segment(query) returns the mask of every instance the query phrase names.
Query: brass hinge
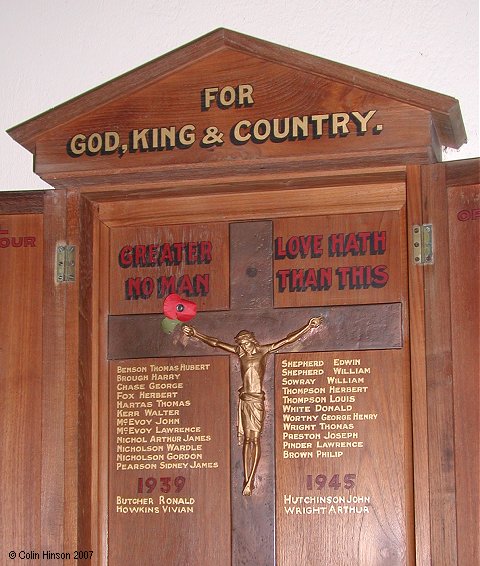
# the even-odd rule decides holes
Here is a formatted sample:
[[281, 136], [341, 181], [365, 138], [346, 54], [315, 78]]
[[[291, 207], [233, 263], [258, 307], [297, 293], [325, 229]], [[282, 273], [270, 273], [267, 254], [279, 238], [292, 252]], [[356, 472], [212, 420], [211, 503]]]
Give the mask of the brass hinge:
[[428, 265], [434, 263], [433, 250], [433, 228], [431, 224], [425, 224], [421, 225], [413, 225], [413, 253], [414, 263], [417, 265]]
[[55, 278], [57, 283], [66, 283], [75, 281], [76, 251], [76, 246], [66, 244], [57, 245], [56, 252], [56, 273]]

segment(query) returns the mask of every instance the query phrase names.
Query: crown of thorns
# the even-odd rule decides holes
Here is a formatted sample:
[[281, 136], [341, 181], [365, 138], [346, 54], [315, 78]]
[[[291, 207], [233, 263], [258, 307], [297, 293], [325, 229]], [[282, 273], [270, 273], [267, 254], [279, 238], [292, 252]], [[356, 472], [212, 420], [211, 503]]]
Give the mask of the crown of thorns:
[[255, 335], [251, 332], [246, 330], [242, 330], [234, 337], [235, 342], [240, 343], [241, 341], [246, 339], [256, 341]]

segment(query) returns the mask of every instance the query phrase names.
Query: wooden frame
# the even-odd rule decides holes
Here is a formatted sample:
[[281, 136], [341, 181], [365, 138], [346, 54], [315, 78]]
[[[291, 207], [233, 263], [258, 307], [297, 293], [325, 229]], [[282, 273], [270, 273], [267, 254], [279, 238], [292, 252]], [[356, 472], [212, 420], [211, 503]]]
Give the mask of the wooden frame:
[[[469, 367], [467, 345], [476, 328], [469, 319], [462, 328], [460, 340], [451, 334], [463, 322], [459, 312], [467, 304], [455, 288], [456, 257], [448, 257], [451, 242], [464, 242], [477, 231], [458, 230], [452, 204], [464, 201], [453, 193], [479, 184], [479, 161], [434, 165], [442, 146], [459, 147], [466, 138], [457, 100], [225, 30], [221, 29], [8, 131], [12, 137], [36, 155], [36, 171], [57, 190], [33, 194], [8, 194], [0, 198], [0, 214], [43, 214], [45, 259], [42, 265], [43, 332], [41, 397], [32, 414], [40, 419], [42, 457], [34, 461], [41, 478], [35, 484], [37, 517], [31, 524], [30, 539], [46, 548], [94, 549], [93, 563], [107, 565], [108, 446], [99, 433], [108, 427], [103, 407], [108, 404], [107, 367], [107, 341], [109, 306], [109, 229], [135, 227], [156, 223], [228, 222], [318, 215], [320, 210], [332, 214], [364, 213], [388, 210], [399, 211], [406, 222], [402, 268], [408, 271], [408, 290], [403, 288], [405, 355], [410, 354], [411, 393], [406, 386], [404, 395], [411, 398], [413, 438], [405, 441], [405, 451], [413, 454], [413, 469], [404, 472], [415, 493], [406, 514], [415, 517], [415, 550], [412, 542], [406, 562], [418, 565], [471, 563], [476, 557], [469, 547], [469, 529], [479, 525], [472, 499], [478, 500], [478, 486], [469, 483], [470, 468], [462, 461], [469, 444], [465, 436], [478, 429], [474, 404], [479, 388], [463, 378]], [[123, 137], [134, 129], [148, 126], [153, 102], [162, 110], [151, 112], [152, 120], [182, 118], [203, 130], [207, 124], [198, 92], [209, 72], [215, 80], [238, 84], [243, 74], [260, 84], [255, 117], [267, 124], [274, 114], [288, 120], [318, 112], [336, 112], [339, 101], [345, 117], [379, 107], [387, 118], [388, 127], [353, 132], [322, 130], [304, 136], [301, 144], [278, 144], [278, 139], [247, 146], [233, 143], [205, 148], [199, 143], [189, 152], [154, 152], [159, 148], [145, 147], [113, 156], [100, 152], [75, 157], [68, 153], [68, 142], [76, 132], [93, 132], [100, 140], [103, 131], [117, 126]], [[435, 264], [419, 268], [413, 264], [411, 225], [435, 224]], [[64, 287], [54, 280], [56, 247], [63, 242], [78, 246], [77, 281]], [[298, 87], [308, 83], [309, 98], [293, 89], [277, 103], [267, 97], [270, 91], [282, 93], [291, 81]], [[212, 113], [226, 131], [231, 125], [221, 107]], [[466, 295], [473, 304], [476, 287], [468, 281]], [[244, 108], [237, 108], [236, 120], [251, 118]], [[156, 98], [156, 88], [166, 90], [164, 102]], [[471, 459], [474, 473], [478, 473], [478, 460]], [[461, 260], [468, 263], [468, 254], [462, 249]], [[478, 276], [478, 265], [470, 268]]]
[[[333, 187], [328, 185], [332, 178], [295, 179], [291, 188], [283, 189], [266, 175], [260, 184], [265, 189], [257, 190], [258, 180], [252, 187], [243, 179], [236, 188], [234, 183], [218, 188], [209, 196], [203, 196], [204, 188], [189, 189], [190, 195], [184, 196], [185, 189], [180, 186], [172, 191], [162, 189], [145, 199], [142, 193], [132, 201], [132, 196], [119, 192], [87, 192], [80, 196], [80, 222], [83, 227], [79, 253], [87, 262], [81, 266], [82, 272], [92, 274], [80, 283], [80, 392], [80, 430], [84, 431], [80, 438], [80, 476], [79, 509], [91, 510], [92, 515], [79, 516], [79, 541], [83, 547], [89, 545], [98, 550], [99, 564], [105, 564], [107, 542], [105, 538], [107, 525], [106, 506], [108, 453], [105, 441], [99, 441], [98, 430], [105, 430], [105, 424], [97, 419], [106, 419], [99, 407], [105, 406], [108, 393], [105, 382], [99, 378], [107, 372], [105, 353], [106, 349], [108, 298], [108, 262], [100, 259], [108, 257], [108, 229], [113, 227], [169, 223], [191, 223], [192, 214], [203, 223], [222, 217], [225, 221], [267, 217], [297, 216], [329, 212], [357, 212], [377, 210], [401, 210], [405, 205], [405, 181], [401, 181], [401, 173], [387, 171], [383, 176], [386, 180], [381, 183], [382, 173], [374, 172], [374, 182], [361, 185], [352, 192], [352, 186], [342, 186], [342, 180], [350, 184], [351, 176], [335, 176]], [[100, 513], [96, 519], [95, 509]], [[272, 205], [281, 202], [281, 207]]]
[[42, 354], [45, 347], [42, 329], [42, 300], [45, 295], [43, 240], [44, 226], [43, 209], [43, 192], [35, 194], [23, 193], [0, 193], [0, 279], [1, 283], [0, 302], [0, 371], [2, 390], [0, 401], [0, 428], [2, 432], [2, 455], [0, 459], [2, 514], [0, 521], [0, 537], [3, 555], [25, 549], [38, 549], [48, 535], [48, 529], [42, 520], [42, 508], [45, 501], [45, 488], [51, 485], [45, 468], [51, 454], [45, 454], [42, 449], [42, 427], [46, 417], [42, 409], [42, 393], [46, 385], [43, 375]]

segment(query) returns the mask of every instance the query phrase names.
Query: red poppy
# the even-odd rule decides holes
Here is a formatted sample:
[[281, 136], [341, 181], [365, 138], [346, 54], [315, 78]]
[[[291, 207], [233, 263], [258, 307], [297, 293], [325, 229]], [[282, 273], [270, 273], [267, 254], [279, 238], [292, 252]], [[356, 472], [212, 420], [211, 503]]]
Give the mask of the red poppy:
[[173, 320], [178, 320], [182, 322], [186, 322], [194, 318], [197, 312], [197, 305], [193, 302], [182, 298], [177, 294], [170, 294], [165, 299], [163, 307], [163, 311], [166, 317]]

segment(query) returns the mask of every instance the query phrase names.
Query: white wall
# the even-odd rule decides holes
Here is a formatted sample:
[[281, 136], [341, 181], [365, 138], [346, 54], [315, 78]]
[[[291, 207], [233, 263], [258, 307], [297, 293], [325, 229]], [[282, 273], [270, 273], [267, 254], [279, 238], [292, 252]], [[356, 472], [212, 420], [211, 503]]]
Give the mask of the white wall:
[[449, 150], [444, 154], [444, 160], [479, 156], [479, 0], [263, 0], [228, 0], [221, 2], [208, 0], [0, 0], [0, 67], [2, 104], [0, 110], [0, 190], [22, 190], [49, 187], [32, 172], [32, 155], [5, 134], [7, 129], [219, 27], [224, 27], [442, 93], [459, 99], [469, 141], [459, 151]]

